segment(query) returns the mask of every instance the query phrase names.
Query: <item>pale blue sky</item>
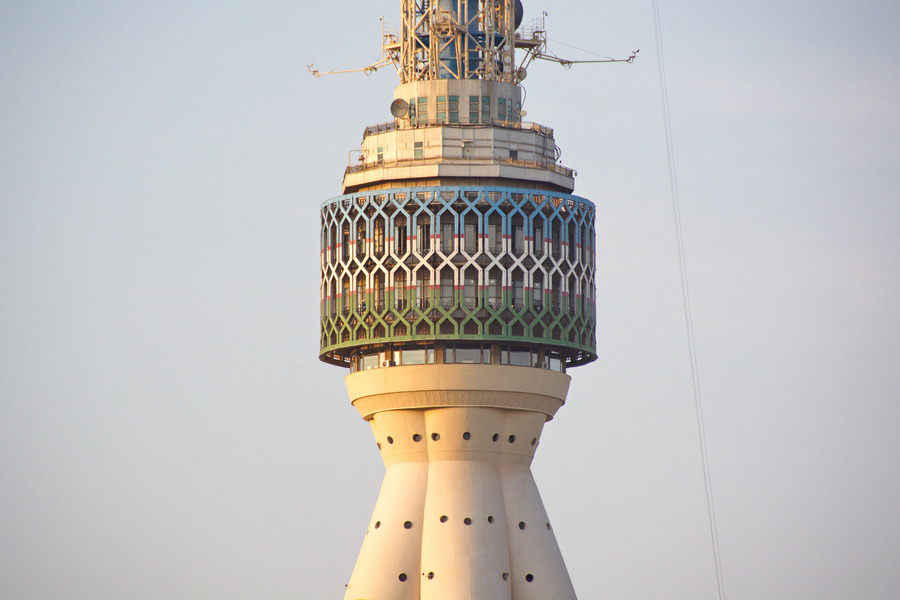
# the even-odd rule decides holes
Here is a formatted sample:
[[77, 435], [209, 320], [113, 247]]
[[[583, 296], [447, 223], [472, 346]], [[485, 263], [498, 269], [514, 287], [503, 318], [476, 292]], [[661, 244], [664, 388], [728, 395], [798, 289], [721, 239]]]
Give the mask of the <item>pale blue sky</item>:
[[[0, 592], [8, 600], [339, 598], [353, 565], [384, 472], [369, 430], [347, 402], [340, 369], [317, 363], [318, 206], [339, 192], [342, 169], [366, 125], [388, 121], [393, 72], [312, 79], [305, 67], [361, 66], [379, 55], [380, 16], [397, 23], [398, 1], [309, 4], [289, 1], [31, 2], [0, 3]], [[687, 257], [726, 590], [732, 600], [894, 600], [900, 593], [900, 316], [900, 203], [900, 57], [897, 4], [877, 2], [689, 2], [660, 2]], [[527, 20], [547, 9], [550, 39], [617, 57], [642, 49], [633, 65], [534, 66], [526, 82], [528, 119], [554, 127], [564, 163], [579, 170], [576, 193], [598, 203], [600, 361], [575, 370], [568, 404], [546, 430], [534, 470], [577, 591], [584, 600], [700, 600], [716, 596], [682, 318], [664, 148], [650, 2], [530, 2], [525, 3]]]

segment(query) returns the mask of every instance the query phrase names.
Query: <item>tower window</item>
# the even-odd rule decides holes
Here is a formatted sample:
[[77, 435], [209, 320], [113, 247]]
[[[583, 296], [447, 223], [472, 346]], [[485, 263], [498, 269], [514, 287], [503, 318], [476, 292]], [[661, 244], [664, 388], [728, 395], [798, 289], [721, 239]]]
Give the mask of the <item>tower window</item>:
[[428, 116], [427, 97], [421, 97], [416, 99], [417, 101], [417, 108], [416, 112], [417, 116], [417, 124], [427, 124], [428, 120]]
[[407, 229], [405, 217], [397, 220], [395, 224], [395, 246], [396, 254], [401, 257], [406, 254], [407, 248]]
[[448, 113], [450, 123], [459, 123], [459, 96], [449, 96]]
[[419, 159], [424, 157], [424, 142], [414, 142], [414, 158]]
[[438, 96], [436, 106], [436, 118], [437, 122], [442, 124], [447, 122], [447, 96]]

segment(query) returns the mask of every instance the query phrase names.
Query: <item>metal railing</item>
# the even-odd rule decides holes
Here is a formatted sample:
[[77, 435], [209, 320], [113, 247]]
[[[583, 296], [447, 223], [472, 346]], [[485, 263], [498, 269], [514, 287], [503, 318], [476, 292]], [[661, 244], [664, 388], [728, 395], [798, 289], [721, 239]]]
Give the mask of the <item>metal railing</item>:
[[369, 126], [364, 130], [364, 138], [369, 136], [398, 130], [440, 126], [467, 127], [483, 127], [487, 126], [526, 131], [532, 131], [549, 138], [553, 138], [553, 129], [537, 123], [531, 122], [500, 120], [492, 120], [487, 122], [469, 123], [450, 123], [444, 120], [429, 120], [415, 121], [403, 119]]
[[496, 164], [548, 170], [567, 177], [575, 177], [576, 170], [554, 163], [549, 162], [513, 159], [479, 158], [462, 158], [428, 157], [422, 158], [391, 160], [379, 160], [348, 166], [345, 171], [345, 176], [380, 168], [409, 167], [441, 164], [454, 165], [485, 165]]

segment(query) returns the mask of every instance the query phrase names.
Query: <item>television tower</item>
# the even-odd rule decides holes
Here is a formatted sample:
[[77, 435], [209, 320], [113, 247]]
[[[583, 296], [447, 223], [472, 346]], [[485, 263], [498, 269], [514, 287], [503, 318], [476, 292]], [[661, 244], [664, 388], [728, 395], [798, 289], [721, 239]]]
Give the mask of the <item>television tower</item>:
[[386, 469], [383, 483], [344, 600], [574, 600], [576, 596], [530, 468], [544, 426], [564, 403], [570, 380], [568, 369], [596, 360], [594, 204], [573, 194], [575, 171], [559, 164], [552, 128], [523, 120], [521, 82], [532, 59], [573, 64], [547, 52], [542, 20], [523, 27], [520, 0], [403, 0], [400, 32], [384, 32], [384, 56], [378, 63], [356, 70], [368, 72], [392, 63], [401, 78], [389, 108], [394, 120], [365, 129], [358, 162], [345, 169], [342, 194], [321, 206], [321, 360], [350, 369], [345, 381], [352, 404], [370, 425]]

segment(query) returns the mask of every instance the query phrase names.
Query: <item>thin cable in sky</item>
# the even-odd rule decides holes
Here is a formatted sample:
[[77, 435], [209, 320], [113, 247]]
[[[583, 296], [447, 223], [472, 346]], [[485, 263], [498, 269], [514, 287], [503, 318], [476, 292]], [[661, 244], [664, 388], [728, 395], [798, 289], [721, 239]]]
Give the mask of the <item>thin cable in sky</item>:
[[672, 202], [677, 253], [678, 257], [685, 323], [696, 417], [708, 512], [708, 517], [715, 567], [719, 600], [725, 600], [724, 579], [719, 548], [716, 519], [709, 465], [701, 398], [699, 372], [696, 355], [688, 279], [684, 248], [673, 143], [672, 138], [668, 97], [661, 29], [659, 15], [658, 0], [651, 0], [655, 34], [658, 65], [659, 81], [666, 145], [670, 187]]

